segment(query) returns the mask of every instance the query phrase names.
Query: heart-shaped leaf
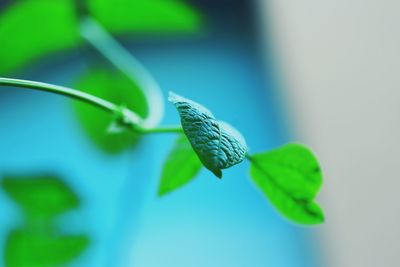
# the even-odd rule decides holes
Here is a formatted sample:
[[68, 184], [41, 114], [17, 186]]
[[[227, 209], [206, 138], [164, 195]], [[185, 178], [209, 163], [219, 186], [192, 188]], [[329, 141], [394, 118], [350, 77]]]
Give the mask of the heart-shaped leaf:
[[52, 217], [79, 206], [79, 200], [72, 190], [61, 180], [52, 176], [39, 176], [23, 177], [7, 176], [2, 181], [2, 187], [14, 201], [20, 205], [27, 215], [37, 217]]
[[179, 112], [183, 129], [191, 144], [204, 166], [214, 173], [217, 177], [222, 178], [222, 170], [230, 167], [241, 162], [244, 158], [247, 152], [247, 147], [244, 139], [239, 132], [225, 122], [217, 121], [209, 110], [195, 102], [170, 92], [169, 101], [173, 103]]
[[159, 189], [159, 195], [162, 196], [170, 192], [183, 186], [193, 180], [200, 170], [202, 166], [202, 164], [195, 152], [193, 150], [186, 136], [180, 135], [176, 141], [172, 150], [168, 156], [166, 161], [163, 167], [161, 181]]
[[249, 156], [251, 163], [251, 174], [252, 178], [255, 183], [277, 209], [287, 218], [297, 223], [309, 225], [322, 223], [324, 219], [323, 211], [318, 204], [313, 201], [322, 184], [322, 176], [320, 167], [316, 158], [310, 150], [303, 145], [297, 144], [289, 144], [277, 149], [267, 152]]
[[[119, 71], [103, 67], [100, 67], [87, 71], [74, 86], [78, 89], [109, 101], [118, 105], [123, 105], [132, 110], [142, 117], [146, 117], [148, 113], [148, 106], [146, 98], [143, 92], [131, 78]], [[74, 105], [78, 118], [87, 134], [100, 148], [109, 153], [117, 153], [137, 143], [140, 136], [132, 131], [118, 131], [110, 132], [110, 127], [113, 123], [115, 119], [112, 115], [89, 105], [79, 102], [75, 102]]]
[[5, 265], [8, 267], [26, 267], [30, 266], [45, 267], [64, 266], [82, 253], [87, 247], [89, 243], [88, 237], [83, 235], [69, 236], [61, 236], [53, 237], [46, 234], [39, 233], [31, 230], [25, 230], [19, 229], [11, 232], [7, 239], [5, 246]]

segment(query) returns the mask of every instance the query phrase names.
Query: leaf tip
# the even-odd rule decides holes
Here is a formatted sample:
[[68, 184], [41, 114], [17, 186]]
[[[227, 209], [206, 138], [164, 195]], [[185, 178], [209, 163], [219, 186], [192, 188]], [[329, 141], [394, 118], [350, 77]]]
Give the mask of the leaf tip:
[[300, 224], [312, 226], [315, 225], [319, 225], [325, 222], [325, 217], [324, 212], [320, 205], [319, 204], [315, 202], [310, 202], [306, 207], [307, 210], [310, 215], [310, 219], [309, 217], [308, 220], [303, 222], [299, 222]]
[[179, 98], [181, 98], [180, 96], [171, 91], [169, 91], [168, 94], [168, 101], [172, 103], [175, 103], [179, 101]]
[[220, 179], [222, 179], [222, 177], [223, 175], [221, 170], [219, 169], [214, 169], [216, 170], [211, 170], [216, 177]]
[[323, 224], [325, 221], [325, 215], [323, 210], [322, 207], [316, 217], [316, 221], [315, 224]]
[[163, 197], [169, 193], [171, 191], [169, 190], [168, 190], [162, 187], [160, 187], [157, 193], [157, 195], [159, 198]]

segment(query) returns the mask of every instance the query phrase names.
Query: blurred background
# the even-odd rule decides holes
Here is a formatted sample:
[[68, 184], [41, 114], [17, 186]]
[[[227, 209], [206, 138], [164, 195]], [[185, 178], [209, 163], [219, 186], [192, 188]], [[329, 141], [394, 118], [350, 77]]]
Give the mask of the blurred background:
[[[1, 214], [0, 233], [1, 267], [78, 266], [94, 267], [111, 266], [153, 267], [164, 266], [255, 266], [293, 267], [330, 266], [398, 266], [400, 262], [396, 254], [400, 237], [396, 173], [398, 144], [395, 139], [399, 134], [400, 94], [396, 88], [400, 85], [398, 48], [400, 44], [398, 1], [318, 1], [258, 0], [248, 1], [232, 0], [215, 1], [207, 0], [89, 0], [85, 1], [57, 0], [2, 1], [0, 5], [0, 76], [35, 80], [73, 87], [128, 106], [143, 116], [162, 116], [162, 125], [179, 123], [178, 115], [165, 97], [170, 90], [204, 104], [219, 118], [229, 122], [242, 132], [252, 152], [265, 151], [294, 140], [309, 144], [319, 157], [324, 171], [324, 185], [319, 197], [326, 214], [326, 222], [322, 226], [307, 228], [294, 225], [280, 216], [248, 179], [249, 163], [242, 164], [225, 171], [221, 181], [204, 169], [191, 184], [161, 198], [157, 194], [162, 165], [175, 140], [174, 135], [154, 135], [141, 138], [131, 134], [107, 134], [106, 129], [113, 118], [99, 111], [56, 95], [12, 88], [0, 88], [0, 208]], [[121, 55], [96, 28], [84, 27], [78, 18], [87, 12], [144, 66], [159, 85], [164, 96], [162, 102], [148, 103], [134, 63], [128, 56], [118, 62], [132, 71], [117, 67], [93, 46], [93, 42], [106, 45], [120, 60]]]

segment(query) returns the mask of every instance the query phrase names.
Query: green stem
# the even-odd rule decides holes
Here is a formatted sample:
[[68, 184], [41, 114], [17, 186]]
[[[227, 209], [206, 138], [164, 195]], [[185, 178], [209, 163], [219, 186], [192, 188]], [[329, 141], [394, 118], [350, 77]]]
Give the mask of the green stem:
[[33, 81], [17, 79], [5, 78], [0, 78], [0, 86], [10, 86], [18, 88], [33, 89], [35, 90], [49, 92], [61, 95], [87, 103], [95, 107], [99, 108], [116, 115], [122, 116], [122, 121], [126, 124], [130, 126], [129, 128], [139, 133], [145, 134], [156, 133], [178, 133], [182, 132], [182, 128], [179, 126], [165, 126], [152, 128], [143, 126], [142, 123], [143, 120], [139, 117], [134, 112], [129, 109], [121, 107], [96, 96], [77, 90], [70, 88], [51, 84]]
[[51, 84], [33, 81], [17, 79], [5, 78], [0, 78], [0, 86], [9, 86], [21, 88], [32, 89], [49, 92], [65, 96], [82, 101], [102, 109], [111, 112], [115, 112], [117, 109], [117, 105], [114, 104], [105, 100], [89, 94], [85, 93], [81, 91], [65, 87]]
[[141, 129], [142, 133], [148, 134], [153, 133], [183, 133], [183, 130], [181, 126], [177, 126], [173, 125], [174, 126], [162, 126], [154, 128], [143, 128]]
[[155, 127], [162, 119], [164, 111], [164, 105], [162, 92], [157, 82], [148, 70], [126, 49], [94, 18], [89, 15], [81, 17], [80, 28], [80, 32], [82, 37], [103, 56], [119, 70], [126, 75], [131, 78], [133, 82], [139, 85], [143, 92], [149, 104], [149, 113], [147, 117], [143, 119], [143, 125], [147, 127]]
[[255, 161], [254, 160], [252, 156], [253, 155], [251, 155], [248, 153], [246, 153], [245, 157], [251, 162]]

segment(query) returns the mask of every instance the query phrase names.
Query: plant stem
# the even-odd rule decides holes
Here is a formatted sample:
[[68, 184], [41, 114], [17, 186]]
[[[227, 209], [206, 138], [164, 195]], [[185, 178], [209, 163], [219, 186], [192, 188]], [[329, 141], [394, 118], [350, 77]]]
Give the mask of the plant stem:
[[176, 126], [146, 127], [142, 125], [143, 120], [139, 117], [134, 112], [127, 108], [122, 108], [115, 104], [98, 97], [81, 91], [66, 87], [46, 83], [26, 80], [19, 79], [3, 78], [0, 77], [0, 86], [10, 86], [18, 88], [32, 89], [35, 90], [49, 92], [61, 95], [87, 103], [93, 106], [122, 117], [122, 121], [132, 130], [142, 134], [159, 133], [179, 133], [183, 131], [180, 126]]
[[255, 161], [254, 160], [252, 156], [253, 155], [251, 155], [248, 153], [246, 153], [245, 157], [251, 162]]
[[73, 89], [66, 87], [56, 85], [40, 82], [18, 79], [4, 78], [0, 78], [0, 86], [10, 86], [19, 88], [23, 88], [32, 89], [36, 90], [49, 92], [65, 96], [82, 101], [102, 109], [106, 111], [113, 112], [117, 111], [117, 105], [114, 104], [103, 99], [97, 97], [78, 90]]
[[126, 49], [94, 18], [89, 15], [81, 16], [80, 29], [81, 36], [105, 58], [119, 70], [126, 75], [131, 78], [133, 82], [139, 85], [143, 92], [149, 104], [149, 113], [147, 117], [143, 119], [143, 125], [146, 127], [154, 127], [162, 120], [164, 113], [164, 105], [162, 92], [157, 82], [148, 70]]
[[177, 126], [174, 125], [170, 126], [163, 126], [152, 128], [143, 128], [141, 129], [142, 133], [148, 134], [155, 133], [183, 133], [183, 130], [181, 126]]

